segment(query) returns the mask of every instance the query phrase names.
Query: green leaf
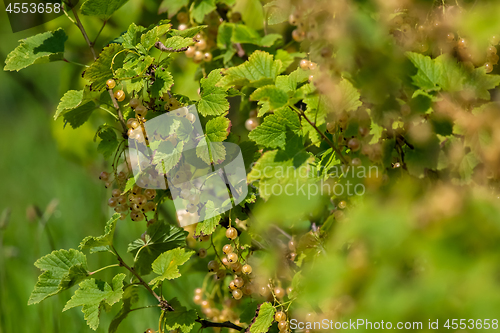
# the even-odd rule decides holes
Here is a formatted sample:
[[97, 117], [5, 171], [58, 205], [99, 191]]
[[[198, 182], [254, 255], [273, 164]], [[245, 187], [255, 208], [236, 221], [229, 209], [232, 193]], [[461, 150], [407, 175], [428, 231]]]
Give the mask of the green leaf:
[[421, 54], [412, 52], [407, 52], [406, 54], [410, 60], [418, 70], [416, 75], [412, 76], [413, 82], [416, 86], [425, 90], [429, 91], [436, 90], [440, 90], [440, 87], [438, 85], [439, 80], [442, 75], [442, 69], [440, 66], [436, 66], [432, 59], [428, 56], [425, 56]]
[[467, 78], [464, 84], [466, 89], [472, 90], [475, 94], [477, 98], [485, 100], [490, 100], [491, 98], [489, 91], [497, 87], [500, 83], [500, 75], [490, 74], [486, 74], [486, 69], [484, 66], [475, 69]]
[[154, 273], [160, 275], [149, 282], [149, 284], [154, 286], [155, 289], [160, 281], [164, 281], [165, 279], [169, 280], [177, 278], [181, 276], [178, 267], [182, 265], [189, 260], [189, 258], [196, 252], [192, 251], [186, 252], [184, 248], [176, 248], [171, 250], [170, 250], [163, 253], [159, 256], [156, 259], [152, 264], [152, 268]]
[[205, 78], [201, 79], [200, 83], [201, 89], [201, 98], [197, 104], [197, 109], [200, 114], [204, 116], [209, 116], [207, 115], [215, 116], [220, 115], [224, 113], [229, 110], [230, 105], [227, 99], [227, 93], [225, 88], [217, 87], [216, 84], [220, 82], [222, 78], [221, 69], [216, 69], [211, 71], [209, 75]]
[[260, 125], [249, 134], [249, 138], [258, 144], [270, 148], [280, 148], [284, 149], [287, 137], [287, 127], [291, 130], [296, 133], [300, 132], [300, 122], [297, 114], [287, 107], [274, 112], [276, 114], [269, 115], [265, 118], [263, 123]]
[[195, 21], [199, 23], [203, 23], [205, 15], [206, 15], [215, 10], [216, 9], [215, 0], [196, 0], [192, 3], [191, 8], [191, 14]]
[[219, 31], [223, 31], [226, 42], [224, 43], [227, 47], [229, 41], [233, 43], [248, 44], [253, 44], [259, 46], [265, 47], [269, 47], [273, 45], [277, 40], [283, 37], [279, 34], [270, 34], [263, 36], [260, 35], [260, 33], [246, 25], [240, 24], [228, 23], [224, 23], [219, 27]]
[[287, 93], [292, 92], [296, 90], [300, 84], [307, 81], [310, 74], [310, 72], [298, 68], [298, 69], [294, 71], [288, 75], [281, 75], [276, 78], [276, 87], [282, 90]]
[[122, 194], [124, 194], [132, 189], [136, 183], [135, 178], [133, 177], [127, 180], [125, 188]]
[[275, 110], [282, 107], [287, 104], [288, 100], [288, 96], [285, 91], [273, 85], [269, 85], [256, 89], [250, 97], [250, 100], [257, 101], [269, 101], [270, 110]]
[[197, 34], [209, 26], [205, 25], [200, 25], [198, 26], [193, 27], [183, 30], [178, 30], [172, 29], [169, 33], [173, 36], [178, 36], [187, 38], [191, 38], [196, 36]]
[[[104, 48], [96, 61], [88, 68], [84, 72], [83, 77], [91, 82], [91, 90], [98, 91], [102, 91], [106, 89], [106, 81], [113, 78], [113, 73], [111, 69], [113, 59], [117, 53], [123, 50], [123, 46], [119, 44], [113, 43]], [[116, 69], [122, 67], [123, 57], [115, 57], [113, 67], [116, 71]]]
[[138, 49], [139, 49], [145, 54], [147, 54], [157, 41], [170, 30], [171, 26], [172, 25], [168, 23], [166, 24], [162, 24], [154, 27], [145, 33], [141, 36], [141, 42], [139, 46], [138, 44]]
[[64, 120], [70, 124], [72, 128], [76, 129], [77, 128], [85, 123], [96, 108], [95, 102], [89, 102], [77, 108], [67, 112], [64, 115]]
[[151, 87], [151, 96], [159, 98], [168, 92], [170, 88], [174, 83], [173, 77], [170, 72], [163, 68], [158, 68], [155, 72], [155, 80]]
[[157, 165], [156, 169], [161, 173], [166, 174], [176, 166], [179, 162], [182, 156], [183, 149], [184, 145], [184, 141], [178, 141], [176, 148], [170, 142], [166, 141], [162, 141], [155, 152], [154, 157], [152, 163]]
[[185, 333], [189, 333], [194, 326], [195, 322], [198, 317], [197, 312], [193, 309], [187, 310], [186, 307], [182, 306], [178, 300], [175, 298], [168, 302], [176, 310], [174, 311], [165, 312], [164, 321], [165, 329], [169, 331], [174, 331], [179, 330]]
[[174, 36], [169, 38], [163, 43], [165, 47], [170, 48], [177, 50], [190, 46], [194, 44], [193, 38], [188, 37]]
[[230, 123], [229, 119], [221, 116], [213, 119], [209, 120], [205, 126], [205, 134], [210, 142], [222, 142], [227, 138], [228, 134], [228, 130]]
[[[96, 92], [92, 92], [87, 85], [84, 90], [77, 91], [73, 90], [67, 91], [61, 100], [57, 108], [54, 116], [54, 120], [56, 120], [62, 115], [70, 111], [78, 108], [85, 105], [89, 102], [94, 102], [94, 104], [99, 101], [100, 93]], [[91, 104], [89, 107], [93, 105]]]
[[[288, 53], [287, 51], [280, 49], [278, 49], [274, 58], [281, 61], [283, 65], [281, 71], [282, 72], [286, 71], [289, 66], [294, 62], [296, 58], [302, 58], [306, 57], [306, 53], [297, 53], [299, 52], [292, 53]], [[288, 15], [287, 18], [288, 20]]]
[[223, 162], [225, 158], [226, 154], [226, 150], [223, 144], [219, 142], [215, 142], [213, 143], [208, 140], [201, 140], [198, 144], [196, 148], [196, 155], [208, 165], [213, 164], [219, 164]]
[[114, 13], [116, 11], [124, 5], [129, 0], [87, 0], [82, 4], [81, 9], [81, 14], [89, 16], [96, 16], [103, 20], [108, 20]]
[[168, 13], [168, 17], [171, 18], [183, 7], [187, 6], [189, 4], [189, 0], [163, 0], [160, 5], [158, 11], [158, 15], [162, 14], [166, 12]]
[[295, 145], [291, 142], [287, 142], [289, 152], [277, 150], [269, 151], [265, 152], [257, 161], [247, 176], [247, 181], [251, 183], [259, 180], [259, 194], [262, 199], [269, 199], [272, 193], [271, 188], [276, 184], [283, 186], [290, 184], [301, 187], [299, 183], [304, 183], [308, 178], [295, 172], [289, 170], [296, 170], [307, 169], [309, 165], [314, 159], [309, 153], [303, 151], [303, 144], [298, 137], [294, 140], [300, 140]]
[[139, 274], [144, 275], [151, 273], [151, 266], [154, 260], [163, 252], [179, 247], [185, 246], [185, 242], [187, 233], [184, 229], [168, 224], [162, 221], [158, 221], [147, 228], [146, 241], [144, 241], [140, 238], [129, 244], [128, 249], [135, 257], [135, 262], [134, 267]]
[[107, 159], [111, 158], [116, 151], [116, 150], [118, 146], [118, 142], [116, 134], [114, 130], [110, 128], [106, 128], [97, 135], [101, 138], [101, 141], [98, 146], [97, 149], [98, 152], [103, 154], [104, 158]]
[[79, 248], [82, 250], [87, 249], [92, 249], [98, 247], [107, 247], [113, 245], [114, 232], [116, 227], [116, 224], [121, 214], [115, 213], [106, 224], [104, 232], [104, 235], [96, 237], [92, 236], [88, 236], [84, 238], [80, 244]]
[[250, 329], [250, 333], [264, 333], [268, 332], [269, 328], [272, 324], [274, 320], [274, 316], [276, 311], [274, 307], [268, 302], [264, 302], [266, 303], [261, 304], [258, 310], [258, 314], [256, 318], [254, 323], [251, 324]]
[[352, 83], [345, 79], [343, 79], [337, 87], [338, 89], [338, 94], [334, 99], [333, 97], [335, 110], [336, 112], [349, 111], [354, 111], [358, 109], [362, 104], [360, 100], [360, 95], [358, 91], [352, 84]]
[[21, 44], [9, 53], [5, 61], [4, 71], [18, 71], [31, 65], [51, 62], [61, 60], [64, 58], [64, 44], [68, 37], [62, 28], [60, 28], [55, 31], [50, 31], [43, 33], [21, 40], [20, 41]]
[[120, 323], [127, 317], [128, 313], [132, 311], [131, 305], [138, 302], [139, 298], [138, 290], [140, 286], [134, 285], [129, 285], [124, 288], [124, 292], [122, 298], [122, 306], [120, 310], [113, 319], [110, 324], [108, 331], [108, 333], [115, 333]]
[[272, 55], [266, 52], [258, 50], [251, 54], [248, 61], [238, 66], [224, 70], [224, 76], [218, 85], [224, 87], [248, 85], [254, 87], [259, 87], [274, 83], [274, 81], [280, 72], [282, 65], [281, 60], [274, 60]]
[[72, 249], [68, 250], [61, 250], [55, 251], [39, 259], [35, 262], [35, 266], [45, 272], [40, 275], [36, 284], [29, 298], [28, 305], [38, 303], [48, 297], [56, 294], [73, 286], [88, 276], [86, 256], [79, 251]]
[[123, 47], [127, 49], [132, 49], [136, 48], [136, 45], [140, 43], [141, 37], [144, 32], [146, 29], [145, 27], [139, 26], [134, 23], [132, 23], [129, 27], [126, 33], [123, 34]]
[[87, 322], [90, 327], [95, 330], [99, 327], [99, 322], [100, 306], [104, 302], [110, 306], [118, 302], [122, 298], [123, 292], [123, 281], [127, 275], [123, 274], [118, 274], [113, 278], [111, 286], [105, 282], [93, 279], [89, 279], [80, 283], [79, 288], [65, 306], [63, 312], [67, 310], [78, 306], [82, 306], [82, 311]]
[[206, 235], [211, 235], [215, 230], [219, 223], [221, 219], [221, 215], [215, 215], [219, 213], [214, 204], [211, 200], [208, 200], [202, 212], [202, 216], [205, 215], [214, 215], [214, 216], [201, 222], [197, 224], [195, 232], [196, 235], [200, 235], [202, 233]]
[[440, 144], [439, 140], [435, 134], [429, 140], [423, 143], [409, 142], [413, 143], [414, 149], [406, 149], [405, 154], [405, 161], [407, 165], [408, 171], [410, 174], [419, 177], [423, 175], [426, 169], [433, 169], [437, 168], [440, 149]]

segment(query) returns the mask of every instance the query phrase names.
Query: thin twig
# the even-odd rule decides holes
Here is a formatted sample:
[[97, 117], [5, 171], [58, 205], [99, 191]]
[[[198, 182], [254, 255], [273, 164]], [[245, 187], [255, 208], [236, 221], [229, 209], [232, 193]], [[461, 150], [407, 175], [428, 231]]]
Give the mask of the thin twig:
[[86, 32], [80, 20], [76, 10], [75, 7], [71, 8], [75, 18], [76, 24], [82, 33], [93, 55], [95, 61], [97, 58], [93, 45], [90, 41]]
[[317, 133], [321, 135], [321, 136], [330, 146], [336, 153], [339, 156], [343, 163], [347, 165], [348, 163], [344, 156], [343, 156], [341, 152], [327, 136], [317, 127], [315, 123], [311, 122], [307, 117], [303, 111], [292, 105], [289, 106], [300, 115], [315, 129]]
[[[161, 304], [162, 300], [160, 296], [154, 292], [151, 288], [142, 278], [135, 270], [126, 264], [113, 246], [112, 245], [112, 249], [118, 260], [120, 265], [124, 267], [128, 270], [138, 279], [139, 283], [145, 287], [158, 301]], [[168, 306], [171, 308], [169, 304]], [[165, 302], [167, 301], [162, 301]]]
[[93, 42], [92, 41], [92, 45], [93, 47], [96, 43], [98, 38], [106, 25], [107, 21], [108, 20], [104, 20], [103, 24], [101, 28], [95, 38]]

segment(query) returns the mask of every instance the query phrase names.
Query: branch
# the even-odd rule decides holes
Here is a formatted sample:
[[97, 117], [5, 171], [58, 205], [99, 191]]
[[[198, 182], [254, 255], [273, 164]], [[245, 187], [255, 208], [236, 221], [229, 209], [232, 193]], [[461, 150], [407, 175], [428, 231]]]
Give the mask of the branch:
[[124, 267], [132, 273], [138, 280], [141, 285], [142, 285], [157, 299], [161, 306], [173, 311], [173, 309], [170, 305], [151, 289], [151, 288], [142, 278], [135, 270], [126, 264], [113, 246], [112, 245], [112, 249], [115, 255], [116, 255], [120, 265]]
[[86, 32], [80, 20], [76, 10], [75, 7], [72, 7], [71, 9], [73, 13], [75, 18], [76, 24], [80, 30], [92, 53], [95, 61], [97, 58], [93, 45], [90, 41]]
[[297, 107], [290, 105], [290, 107], [305, 119], [330, 146], [336, 153], [340, 158], [345, 165], [349, 164], [341, 152], [334, 144], [314, 123], [309, 120], [303, 111], [298, 109]]
[[199, 318], [195, 321], [202, 325], [202, 329], [205, 328], [211, 327], [228, 328], [234, 329], [240, 331], [243, 329], [242, 327], [238, 326], [233, 323], [229, 321], [226, 321], [222, 323], [211, 322], [200, 318]]

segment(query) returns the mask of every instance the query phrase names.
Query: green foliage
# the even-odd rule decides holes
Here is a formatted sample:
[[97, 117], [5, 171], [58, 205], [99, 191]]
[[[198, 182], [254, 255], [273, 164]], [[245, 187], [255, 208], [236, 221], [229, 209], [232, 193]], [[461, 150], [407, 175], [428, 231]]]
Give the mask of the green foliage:
[[276, 311], [274, 307], [269, 302], [265, 302], [260, 305], [258, 310], [258, 314], [256, 318], [254, 323], [250, 327], [250, 333], [263, 333], [268, 332], [269, 328], [274, 320], [274, 316]]
[[222, 77], [220, 68], [215, 70], [211, 71], [207, 78], [201, 79], [201, 94], [200, 99], [197, 103], [197, 108], [199, 113], [204, 116], [212, 116], [221, 115], [225, 113], [229, 108], [229, 103], [226, 98], [227, 98], [227, 89], [215, 86], [220, 81]]
[[89, 236], [82, 240], [79, 247], [81, 250], [90, 249], [91, 252], [97, 248], [101, 249], [104, 248], [108, 249], [113, 243], [114, 232], [116, 227], [117, 222], [120, 216], [119, 214], [114, 214], [111, 218], [106, 224], [104, 232], [104, 235], [96, 237]]
[[180, 304], [176, 298], [175, 298], [170, 301], [170, 303], [175, 310], [176, 311], [170, 312], [166, 312], [164, 315], [164, 325], [166, 330], [176, 330], [178, 329], [184, 333], [189, 333], [195, 325], [195, 321], [198, 317], [196, 311], [193, 309], [188, 310], [188, 309]]
[[176, 248], [171, 250], [164, 252], [159, 256], [155, 260], [152, 264], [152, 268], [154, 273], [161, 275], [151, 280], [149, 284], [157, 287], [159, 283], [165, 280], [169, 280], [177, 278], [181, 276], [177, 266], [183, 265], [194, 253], [194, 251], [187, 252], [182, 248]]
[[88, 276], [87, 270], [87, 263], [86, 256], [82, 253], [73, 249], [68, 250], [61, 250], [55, 251], [39, 259], [35, 262], [35, 266], [45, 272], [40, 275], [28, 302], [28, 304], [34, 304], [40, 302], [46, 298], [57, 294], [77, 284]]
[[42, 33], [19, 41], [22, 43], [6, 57], [4, 70], [9, 71], [18, 71], [34, 64], [39, 64], [62, 60], [64, 59], [64, 45], [68, 37], [62, 28], [60, 28], [55, 31]]
[[107, 20], [121, 7], [129, 0], [86, 0], [82, 5], [80, 10], [83, 15], [92, 16], [96, 16], [103, 20]]
[[99, 325], [100, 306], [104, 303], [111, 306], [121, 300], [123, 293], [123, 281], [126, 277], [125, 274], [118, 274], [113, 279], [111, 285], [105, 282], [91, 278], [80, 283], [79, 288], [72, 297], [66, 304], [63, 311], [79, 306], [82, 306], [82, 311], [86, 320], [88, 325], [93, 329], [96, 330]]
[[164, 252], [178, 247], [185, 246], [185, 242], [186, 232], [181, 228], [166, 224], [160, 220], [147, 228], [145, 241], [140, 238], [129, 244], [128, 249], [134, 256], [135, 260], [134, 268], [140, 275], [148, 274], [152, 269], [151, 265], [156, 259], [160, 255]]

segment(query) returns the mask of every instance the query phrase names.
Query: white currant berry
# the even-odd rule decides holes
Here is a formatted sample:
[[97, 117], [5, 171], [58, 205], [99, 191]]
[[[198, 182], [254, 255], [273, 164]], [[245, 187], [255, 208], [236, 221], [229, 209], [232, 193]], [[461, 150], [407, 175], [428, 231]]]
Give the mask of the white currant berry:
[[285, 320], [278, 322], [278, 328], [280, 332], [286, 331], [288, 327], [288, 325], [286, 321]]
[[198, 305], [200, 305], [202, 301], [202, 296], [200, 295], [195, 295], [193, 299], [193, 302]]
[[203, 290], [200, 288], [196, 288], [195, 291], [195, 295], [201, 295], [203, 294]]
[[306, 59], [302, 59], [299, 64], [302, 69], [305, 70], [309, 70], [309, 68], [310, 62]]
[[234, 283], [237, 288], [241, 288], [244, 284], [244, 280], [240, 277], [236, 277], [233, 281], [234, 281]]
[[221, 269], [222, 270], [218, 270], [216, 274], [216, 278], [219, 280], [224, 279], [226, 275], [226, 271]]
[[252, 267], [248, 264], [246, 264], [242, 266], [242, 269], [241, 269], [244, 274], [248, 274], [247, 275], [252, 273]]
[[202, 51], [198, 50], [199, 51], [196, 51], [193, 57], [193, 60], [196, 62], [201, 62], [201, 60], [203, 60], [204, 55]]
[[229, 285], [229, 289], [232, 290], [238, 289], [237, 288], [235, 284], [233, 279], [232, 281], [230, 281]]
[[286, 314], [282, 311], [278, 311], [277, 313], [276, 311], [275, 318], [274, 316], [275, 320], [275, 321], [279, 322], [287, 320], [286, 319]]
[[232, 295], [234, 299], [238, 300], [242, 298], [243, 294], [241, 290], [237, 289], [236, 289], [232, 291]]
[[195, 43], [195, 46], [197, 50], [202, 51], [206, 49], [207, 45], [206, 41], [203, 39], [199, 39], [199, 41]]
[[258, 127], [259, 123], [258, 119], [257, 118], [251, 117], [252, 118], [248, 118], [245, 123], [245, 128], [249, 131], [251, 131]]
[[114, 97], [115, 97], [117, 101], [122, 102], [125, 98], [125, 92], [123, 90], [119, 90], [114, 93]]
[[116, 198], [109, 198], [108, 201], [108, 206], [113, 208], [117, 206], [118, 203]]
[[224, 244], [222, 251], [223, 249], [224, 254], [226, 254], [226, 255], [233, 252], [233, 248], [231, 244], [226, 244], [225, 246]]
[[227, 255], [228, 262], [233, 263], [235, 263], [238, 259], [238, 255], [236, 253], [232, 252]]
[[116, 84], [115, 80], [113, 79], [109, 79], [106, 81], [106, 85], [108, 89], [111, 89], [115, 88]]
[[231, 264], [230, 265], [232, 271], [237, 274], [241, 272], [242, 268], [242, 264], [241, 263], [237, 261], [238, 262], [235, 262]]
[[231, 227], [227, 229], [225, 234], [227, 238], [232, 240], [236, 238], [237, 238], [238, 234], [237, 230], [235, 228]]
[[189, 58], [193, 58], [196, 51], [196, 48], [192, 46], [191, 46], [185, 51], [185, 55]]
[[208, 62], [212, 61], [213, 57], [211, 53], [210, 52], [206, 52], [205, 54], [204, 52], [204, 56], [203, 60], [206, 62]]
[[345, 209], [347, 205], [346, 201], [343, 200], [338, 203], [338, 208], [343, 209]]
[[285, 295], [285, 291], [284, 289], [280, 287], [277, 287], [274, 289], [274, 293], [275, 295], [278, 299], [282, 299]]
[[294, 251], [295, 251], [296, 247], [296, 241], [293, 239], [288, 242], [288, 246], [289, 250]]

